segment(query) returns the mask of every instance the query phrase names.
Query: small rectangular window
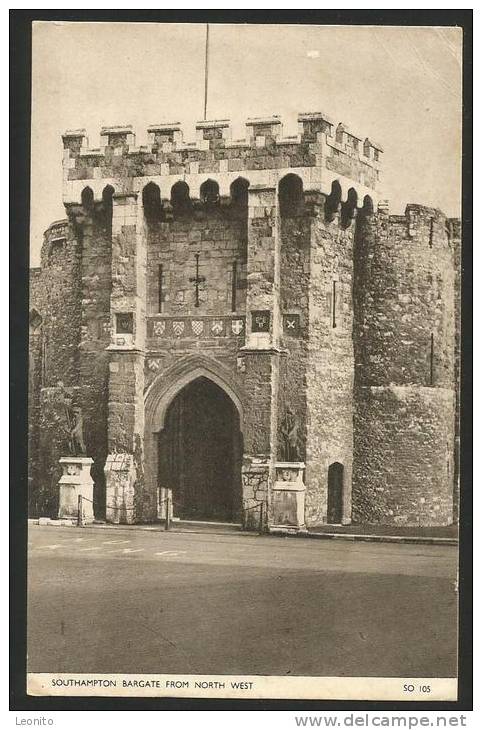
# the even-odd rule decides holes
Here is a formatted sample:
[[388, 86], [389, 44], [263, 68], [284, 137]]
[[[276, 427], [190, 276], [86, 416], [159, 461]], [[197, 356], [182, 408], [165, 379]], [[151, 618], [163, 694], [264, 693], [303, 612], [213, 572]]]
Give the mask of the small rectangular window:
[[49, 261], [51, 257], [55, 256], [60, 253], [63, 249], [66, 243], [66, 237], [59, 237], [51, 240], [50, 245], [48, 256]]

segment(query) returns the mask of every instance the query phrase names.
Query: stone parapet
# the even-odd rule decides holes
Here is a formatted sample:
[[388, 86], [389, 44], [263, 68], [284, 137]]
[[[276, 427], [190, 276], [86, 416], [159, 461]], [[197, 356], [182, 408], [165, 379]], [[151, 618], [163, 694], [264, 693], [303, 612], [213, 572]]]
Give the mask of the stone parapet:
[[[100, 196], [102, 188], [97, 192], [100, 182], [113, 184], [117, 192], [126, 185], [126, 179], [150, 178], [158, 184], [157, 178], [163, 178], [161, 189], [163, 198], [169, 198], [171, 186], [178, 180], [185, 180], [191, 189], [191, 197], [197, 198], [200, 182], [211, 176], [220, 183], [222, 194], [229, 194], [229, 184], [241, 174], [252, 184], [266, 183], [272, 185], [282, 175], [292, 171], [302, 175], [305, 189], [321, 189], [329, 194], [332, 180], [339, 179], [344, 195], [354, 184], [360, 198], [367, 194], [377, 197], [380, 162], [380, 146], [346, 131], [337, 135], [333, 122], [324, 113], [306, 113], [298, 115], [298, 135], [283, 136], [282, 120], [277, 116], [250, 119], [246, 121], [247, 138], [233, 140], [229, 120], [204, 120], [196, 124], [196, 140], [191, 142], [184, 141], [180, 124], [176, 122], [151, 125], [147, 131], [147, 144], [138, 146], [131, 126], [103, 127], [100, 134], [103, 143], [97, 148], [89, 148], [85, 130], [73, 130], [63, 134], [64, 154], [64, 202], [77, 202], [86, 180], [94, 181], [94, 195]], [[319, 170], [317, 175], [310, 174], [309, 170]]]

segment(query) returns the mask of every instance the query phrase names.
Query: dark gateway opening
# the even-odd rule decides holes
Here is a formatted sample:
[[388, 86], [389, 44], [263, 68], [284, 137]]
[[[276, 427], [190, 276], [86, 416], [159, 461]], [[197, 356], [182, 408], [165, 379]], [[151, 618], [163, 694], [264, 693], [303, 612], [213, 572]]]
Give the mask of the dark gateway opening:
[[241, 481], [242, 437], [240, 432], [239, 415], [233, 402], [221, 388], [207, 378], [200, 377], [187, 385], [179, 392], [170, 405], [166, 414], [165, 427], [159, 435], [159, 484], [173, 490], [174, 516], [184, 519], [241, 522]]
[[330, 524], [340, 524], [342, 520], [343, 510], [343, 464], [336, 462], [329, 466], [328, 475], [328, 493], [327, 516], [327, 522]]

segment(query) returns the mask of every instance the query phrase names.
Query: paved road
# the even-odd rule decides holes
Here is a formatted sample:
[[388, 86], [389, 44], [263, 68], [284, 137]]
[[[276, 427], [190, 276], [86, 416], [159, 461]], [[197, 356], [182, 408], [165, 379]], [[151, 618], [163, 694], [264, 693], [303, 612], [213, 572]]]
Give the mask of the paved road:
[[277, 674], [285, 675], [446, 677], [456, 675], [456, 597], [455, 587], [457, 548], [450, 546], [402, 545], [338, 542], [244, 535], [182, 534], [128, 530], [31, 526], [29, 532], [29, 672], [81, 672]]

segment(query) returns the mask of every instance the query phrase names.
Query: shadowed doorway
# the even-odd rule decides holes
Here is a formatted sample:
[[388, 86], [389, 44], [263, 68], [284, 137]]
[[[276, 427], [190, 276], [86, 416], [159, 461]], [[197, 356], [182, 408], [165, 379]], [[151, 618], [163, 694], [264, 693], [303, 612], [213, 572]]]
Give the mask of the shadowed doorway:
[[343, 464], [336, 462], [330, 465], [328, 471], [328, 492], [327, 515], [327, 522], [330, 524], [339, 524], [342, 522], [343, 510]]
[[184, 387], [175, 397], [167, 410], [164, 429], [159, 433], [159, 484], [163, 487], [171, 488], [173, 492], [174, 516], [184, 519], [241, 522], [241, 475], [242, 441], [238, 412], [233, 402], [224, 390], [206, 377], [199, 377]]

